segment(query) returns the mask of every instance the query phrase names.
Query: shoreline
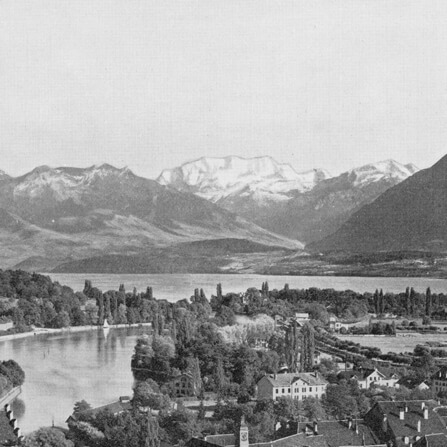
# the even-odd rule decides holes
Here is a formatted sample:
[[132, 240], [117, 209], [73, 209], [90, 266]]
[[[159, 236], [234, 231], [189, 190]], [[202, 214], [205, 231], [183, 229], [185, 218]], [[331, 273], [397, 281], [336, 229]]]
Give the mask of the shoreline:
[[117, 328], [119, 329], [126, 328], [150, 326], [153, 324], [149, 322], [145, 323], [123, 324], [112, 325], [107, 328], [103, 328], [102, 326], [95, 326], [91, 325], [87, 326], [74, 326], [62, 328], [36, 328], [33, 330], [26, 332], [14, 334], [0, 336], [0, 342], [24, 338], [41, 335], [45, 335], [63, 333], [71, 333], [88, 331], [97, 330], [107, 330]]

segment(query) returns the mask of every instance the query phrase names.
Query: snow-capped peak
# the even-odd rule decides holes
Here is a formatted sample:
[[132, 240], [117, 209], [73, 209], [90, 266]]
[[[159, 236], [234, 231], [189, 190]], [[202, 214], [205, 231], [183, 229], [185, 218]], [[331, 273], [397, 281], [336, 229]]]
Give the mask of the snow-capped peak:
[[92, 166], [88, 168], [75, 168], [67, 167], [51, 168], [47, 166], [42, 166], [37, 168], [21, 177], [16, 179], [16, 185], [14, 189], [14, 194], [17, 195], [36, 197], [47, 191], [51, 190], [55, 200], [64, 200], [71, 198], [76, 201], [89, 186], [95, 181], [110, 175], [120, 176], [125, 175], [132, 174], [128, 167], [119, 169], [107, 164], [97, 166]]
[[265, 198], [273, 200], [289, 200], [284, 194], [292, 190], [297, 190], [303, 192], [311, 189], [320, 181], [330, 177], [326, 171], [320, 170], [314, 170], [298, 173], [288, 164], [276, 162], [273, 158], [267, 156], [252, 158], [243, 158], [235, 156], [230, 156], [222, 158], [203, 157], [197, 160], [186, 163], [177, 168], [164, 170], [157, 179], [160, 184], [172, 186], [180, 190], [192, 192], [200, 196], [216, 202], [222, 198], [237, 194], [250, 195], [256, 193], [256, 197], [260, 199]]
[[399, 181], [402, 181], [409, 177], [419, 170], [416, 166], [412, 164], [404, 165], [391, 159], [369, 164], [348, 171], [349, 176], [354, 179], [354, 186], [362, 186], [385, 179], [391, 179]]

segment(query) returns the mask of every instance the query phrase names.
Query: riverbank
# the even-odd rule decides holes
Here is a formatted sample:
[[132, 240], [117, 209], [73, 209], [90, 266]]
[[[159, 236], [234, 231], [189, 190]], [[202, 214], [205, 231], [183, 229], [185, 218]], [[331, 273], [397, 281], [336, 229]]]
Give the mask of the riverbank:
[[95, 330], [107, 330], [115, 328], [133, 328], [138, 327], [151, 326], [153, 323], [137, 323], [133, 324], [121, 324], [113, 325], [108, 328], [104, 328], [100, 326], [91, 325], [87, 326], [77, 326], [61, 328], [35, 328], [31, 331], [21, 333], [5, 335], [0, 336], [0, 342], [5, 341], [29, 337], [41, 335], [55, 334], [62, 333], [71, 333], [88, 331]]

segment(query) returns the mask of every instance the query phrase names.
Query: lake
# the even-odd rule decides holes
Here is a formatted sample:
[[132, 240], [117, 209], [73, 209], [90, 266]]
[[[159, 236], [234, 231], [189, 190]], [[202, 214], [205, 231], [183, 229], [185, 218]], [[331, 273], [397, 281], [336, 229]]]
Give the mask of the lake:
[[[39, 427], [51, 425], [53, 421], [57, 425], [62, 425], [71, 413], [75, 402], [84, 399], [94, 406], [104, 405], [118, 399], [119, 395], [129, 395], [132, 391], [133, 379], [130, 368], [130, 362], [137, 336], [145, 329], [112, 329], [106, 334], [101, 330], [72, 333], [40, 335], [16, 340], [0, 341], [0, 354], [2, 359], [15, 359], [25, 371], [26, 379], [22, 394], [13, 407], [23, 433], [27, 433]], [[90, 279], [95, 286], [103, 290], [117, 289], [122, 282], [129, 292], [135, 287], [140, 291], [145, 290], [148, 285], [153, 287], [155, 297], [172, 301], [190, 297], [195, 288], [203, 288], [208, 297], [215, 293], [216, 283], [222, 283], [223, 292], [241, 292], [250, 287], [261, 287], [262, 281], [268, 281], [271, 289], [282, 288], [286, 282], [292, 288], [320, 287], [342, 290], [349, 289], [361, 292], [383, 288], [384, 292], [402, 292], [409, 285], [422, 292], [430, 285], [432, 292], [447, 292], [447, 280], [418, 278], [378, 278], [235, 275], [189, 275], [185, 274], [155, 275], [50, 274], [51, 278], [69, 286], [78, 291], [83, 289], [85, 279]]]
[[2, 359], [15, 359], [24, 370], [26, 375], [25, 383], [22, 387], [22, 393], [13, 405], [13, 411], [19, 422], [19, 426], [25, 434], [42, 426], [50, 426], [54, 420], [55, 425], [65, 426], [65, 421], [71, 413], [75, 402], [84, 399], [93, 406], [100, 406], [117, 400], [119, 396], [132, 394], [133, 379], [130, 367], [130, 363], [137, 337], [144, 332], [146, 328], [126, 328], [105, 330], [97, 329], [83, 332], [40, 335], [0, 342], [0, 355]]
[[433, 293], [447, 292], [447, 279], [419, 278], [396, 278], [310, 276], [278, 276], [243, 274], [115, 274], [60, 274], [50, 273], [50, 277], [61, 284], [67, 285], [77, 291], [83, 291], [85, 278], [91, 280], [93, 285], [103, 291], [110, 290], [118, 290], [119, 285], [123, 283], [127, 291], [132, 291], [135, 286], [138, 291], [144, 291], [149, 286], [153, 287], [154, 296], [159, 299], [165, 299], [169, 301], [175, 301], [185, 298], [190, 298], [196, 288], [203, 288], [208, 298], [216, 292], [216, 285], [221, 282], [224, 294], [230, 292], [242, 292], [251, 287], [261, 288], [262, 282], [268, 281], [270, 290], [283, 288], [287, 282], [291, 288], [305, 288], [314, 287], [341, 290], [350, 289], [357, 292], [373, 292], [377, 289], [382, 288], [384, 292], [403, 292], [407, 286], [412, 287], [417, 291], [424, 292], [429, 285]]

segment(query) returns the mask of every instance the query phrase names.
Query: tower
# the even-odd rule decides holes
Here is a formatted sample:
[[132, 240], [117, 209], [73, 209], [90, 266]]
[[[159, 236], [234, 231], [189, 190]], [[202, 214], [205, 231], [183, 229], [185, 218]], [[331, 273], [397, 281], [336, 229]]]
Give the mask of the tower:
[[245, 421], [245, 417], [243, 415], [241, 419], [240, 430], [239, 443], [239, 447], [249, 447], [249, 441], [248, 437], [249, 433], [248, 431], [248, 427]]

